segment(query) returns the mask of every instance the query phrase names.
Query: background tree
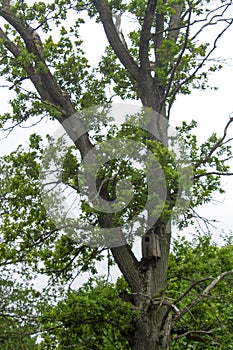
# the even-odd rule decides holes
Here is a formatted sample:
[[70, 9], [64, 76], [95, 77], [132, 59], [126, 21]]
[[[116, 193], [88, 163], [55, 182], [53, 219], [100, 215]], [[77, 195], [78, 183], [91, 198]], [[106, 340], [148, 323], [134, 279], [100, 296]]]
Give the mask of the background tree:
[[[173, 251], [170, 257], [170, 262], [168, 295], [172, 293], [173, 287], [176, 291], [175, 304], [184, 311], [177, 314], [178, 321], [173, 331], [173, 342], [171, 348], [178, 349], [219, 349], [231, 348], [232, 344], [232, 337], [229, 331], [232, 321], [231, 317], [232, 289], [232, 276], [225, 271], [231, 271], [232, 265], [232, 237], [225, 237], [225, 245], [221, 248], [212, 242], [210, 233], [205, 235], [197, 235], [190, 241], [183, 238], [174, 241]], [[183, 313], [182, 318], [179, 317]]]
[[40, 308], [41, 301], [39, 302], [40, 293], [30, 288], [31, 287], [25, 288], [25, 285], [20, 284], [19, 282], [10, 280], [8, 275], [8, 279], [0, 279], [0, 293], [1, 297], [0, 308], [0, 325], [1, 329], [0, 342], [0, 350], [9, 350], [14, 349], [21, 350], [28, 349], [33, 350], [37, 349], [36, 336], [39, 328], [37, 323], [38, 319], [38, 315]]
[[[90, 124], [92, 133], [85, 130], [85, 118], [79, 109], [112, 100], [106, 93], [108, 86], [121, 98], [139, 98], [150, 113], [150, 127], [162, 119], [168, 121], [171, 108], [178, 93], [190, 93], [192, 87], [205, 89], [207, 82], [207, 73], [218, 69], [220, 64], [208, 66], [208, 60], [221, 36], [233, 23], [227, 12], [232, 6], [231, 1], [220, 1], [213, 5], [206, 1], [141, 1], [119, 2], [99, 0], [89, 2], [61, 1], [57, 0], [48, 4], [41, 2], [29, 6], [26, 1], [16, 1], [14, 5], [1, 1], [0, 14], [4, 21], [0, 36], [2, 74], [16, 95], [11, 101], [12, 112], [1, 115], [2, 128], [11, 128], [32, 118], [38, 119], [47, 116], [63, 124], [74, 145], [66, 156], [63, 172], [63, 181], [79, 192], [77, 171], [80, 167], [80, 163], [91, 151], [98, 158], [98, 142], [108, 139], [118, 139], [124, 137], [129, 140], [141, 142], [154, 159], [159, 159], [165, 175], [167, 190], [164, 206], [158, 219], [142, 237], [143, 248], [149, 242], [154, 244], [153, 254], [146, 252], [140, 261], [136, 258], [129, 244], [111, 247], [111, 254], [127, 282], [133, 307], [139, 314], [134, 320], [132, 333], [128, 340], [132, 349], [168, 349], [171, 342], [171, 335], [178, 317], [173, 314], [171, 304], [163, 301], [163, 292], [167, 287], [168, 260], [171, 237], [171, 216], [176, 206], [176, 200], [179, 194], [179, 181], [173, 153], [168, 151], [167, 145], [159, 141], [149, 133], [137, 127], [137, 123], [132, 127], [124, 125], [119, 129], [107, 129], [108, 133], [103, 133], [102, 129], [108, 126], [108, 120], [104, 118], [99, 123]], [[41, 191], [38, 174], [41, 169], [41, 160], [45, 152], [41, 146], [40, 137], [34, 135], [30, 141], [30, 150], [26, 153], [20, 149], [2, 160], [3, 181], [1, 182], [2, 218], [1, 224], [3, 257], [9, 264], [19, 262], [23, 265], [28, 264], [55, 277], [60, 276], [72, 280], [77, 274], [77, 266], [83, 271], [90, 269], [95, 272], [94, 262], [103, 258], [104, 247], [93, 248], [70, 239], [62, 234], [63, 227], [58, 227], [50, 221], [41, 203]], [[210, 200], [214, 191], [219, 188], [221, 175], [230, 174], [226, 162], [231, 156], [227, 133], [232, 117], [220, 137], [213, 135], [198, 149], [196, 137], [189, 134], [193, 126], [184, 124], [178, 131], [186, 142], [186, 152], [189, 156], [194, 173], [194, 182], [190, 192], [190, 206], [185, 213], [180, 227], [191, 221], [196, 207]], [[93, 210], [83, 200], [81, 220], [109, 230], [127, 221], [144, 208], [147, 191], [145, 176], [127, 158], [122, 157], [119, 161], [114, 159], [102, 166], [96, 174], [97, 191], [102, 199], [109, 203], [115, 199], [117, 191], [116, 182], [121, 174], [133, 183], [133, 199], [130, 203], [129, 209], [110, 214]], [[110, 45], [98, 66], [92, 69], [89, 65], [80, 46], [79, 27], [83, 21], [82, 14], [83, 10], [102, 23]], [[222, 25], [212, 44], [203, 44], [197, 41], [204, 28], [218, 23]], [[120, 26], [122, 12], [132, 16], [138, 26], [126, 38]], [[55, 29], [60, 35], [56, 41], [50, 32]], [[50, 138], [53, 149], [62, 149], [62, 144], [55, 145]], [[78, 139], [73, 132], [74, 125], [81, 135]], [[157, 213], [157, 208], [153, 208], [155, 213], [149, 213], [147, 221]], [[70, 233], [73, 227], [71, 222], [65, 229]], [[124, 241], [124, 232], [120, 229], [118, 233]], [[232, 273], [228, 270], [220, 279]], [[75, 150], [80, 151], [80, 156], [75, 155]], [[165, 127], [164, 140], [168, 137]], [[66, 24], [72, 17], [72, 25]]]

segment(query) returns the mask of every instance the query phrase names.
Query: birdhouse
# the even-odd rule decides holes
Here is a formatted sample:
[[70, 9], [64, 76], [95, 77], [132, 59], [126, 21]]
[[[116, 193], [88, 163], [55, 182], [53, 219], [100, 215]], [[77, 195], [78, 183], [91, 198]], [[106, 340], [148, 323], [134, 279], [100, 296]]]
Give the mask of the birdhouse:
[[160, 258], [161, 256], [160, 245], [158, 237], [158, 235], [153, 233], [149, 233], [151, 234], [146, 234], [146, 235], [142, 237], [142, 258]]

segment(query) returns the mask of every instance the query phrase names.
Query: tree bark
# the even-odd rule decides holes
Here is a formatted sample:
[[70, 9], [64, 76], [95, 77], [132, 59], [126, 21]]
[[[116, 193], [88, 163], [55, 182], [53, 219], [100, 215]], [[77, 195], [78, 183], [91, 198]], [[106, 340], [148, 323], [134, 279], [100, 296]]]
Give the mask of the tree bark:
[[134, 350], [168, 350], [170, 346], [171, 340], [171, 319], [168, 317], [164, 323], [163, 317], [164, 319], [167, 309], [163, 305], [162, 307], [158, 306], [157, 308], [153, 310], [153, 311], [149, 309], [146, 313], [141, 315], [137, 321], [136, 325], [135, 330], [134, 340], [131, 349]]
[[168, 310], [168, 306], [164, 306], [161, 302], [161, 304], [153, 305], [153, 301], [147, 302], [149, 301], [144, 299], [144, 303], [142, 300], [141, 310], [140, 314], [136, 320], [134, 326], [134, 330], [133, 334], [129, 340], [130, 345], [132, 350], [169, 350], [172, 337], [171, 338], [172, 322], [172, 318], [169, 314]]
[[130, 341], [132, 350], [168, 350], [170, 345], [171, 339], [172, 316], [169, 313], [171, 306], [163, 303], [162, 293], [166, 287], [169, 251], [171, 231], [170, 222], [166, 225], [163, 225], [158, 228], [154, 228], [154, 233], [157, 237], [159, 242], [161, 255], [160, 257], [142, 258], [140, 264], [141, 276], [141, 280], [143, 284], [141, 291], [140, 289], [141, 285], [138, 285], [138, 292], [133, 293], [135, 306], [139, 311], [139, 315], [135, 322], [133, 335]]

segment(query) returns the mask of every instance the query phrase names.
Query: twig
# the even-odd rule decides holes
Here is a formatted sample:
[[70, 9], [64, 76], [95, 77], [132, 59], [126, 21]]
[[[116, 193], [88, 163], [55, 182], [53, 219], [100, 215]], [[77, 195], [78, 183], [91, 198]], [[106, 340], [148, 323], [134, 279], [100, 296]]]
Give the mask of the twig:
[[180, 335], [175, 337], [174, 339], [173, 337], [173, 341], [175, 341], [181, 338], [189, 336], [189, 335], [192, 336], [192, 334], [199, 334], [206, 335], [210, 335], [215, 332], [216, 332], [217, 329], [214, 329], [209, 331], [199, 330], [194, 330], [188, 331]]

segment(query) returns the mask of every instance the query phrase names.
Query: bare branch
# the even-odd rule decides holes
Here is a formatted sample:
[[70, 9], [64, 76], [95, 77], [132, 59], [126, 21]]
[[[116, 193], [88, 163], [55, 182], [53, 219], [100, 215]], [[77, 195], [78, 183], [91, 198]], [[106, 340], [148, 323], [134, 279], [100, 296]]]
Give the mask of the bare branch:
[[227, 135], [227, 132], [230, 125], [233, 121], [233, 117], [230, 117], [230, 118], [226, 125], [224, 129], [223, 135], [219, 141], [211, 148], [208, 154], [208, 155], [203, 158], [200, 159], [194, 166], [194, 170], [196, 170], [199, 166], [207, 163], [213, 154], [217, 149], [217, 148], [221, 146]]
[[[216, 332], [217, 330], [218, 329], [214, 329], [209, 331], [199, 330], [194, 330], [188, 331], [184, 333], [173, 338], [173, 341], [175, 341], [181, 338], [189, 336], [192, 338], [193, 335], [210, 335]], [[206, 339], [203, 339], [203, 341], [206, 341]], [[200, 337], [199, 340], [201, 340]]]
[[226, 173], [225, 172], [211, 171], [212, 172], [207, 172], [202, 174], [198, 174], [194, 176], [194, 179], [196, 179], [206, 176], [212, 175], [227, 176], [232, 176], [233, 174], [232, 172]]
[[205, 288], [202, 294], [198, 296], [195, 300], [192, 301], [182, 310], [180, 312], [174, 319], [174, 323], [175, 322], [188, 312], [190, 312], [190, 310], [201, 302], [207, 297], [208, 297], [210, 293], [220, 281], [224, 279], [226, 276], [233, 275], [233, 270], [228, 271], [224, 272], [214, 279], [210, 285]]
[[202, 299], [209, 294], [216, 285], [223, 279], [227, 276], [232, 275], [233, 275], [233, 270], [229, 270], [229, 271], [224, 272], [214, 279], [212, 283], [205, 289], [202, 296], [201, 295]]
[[176, 96], [179, 92], [182, 86], [186, 84], [191, 80], [194, 78], [197, 73], [205, 64], [209, 59], [209, 58], [216, 49], [217, 47], [217, 43], [222, 36], [233, 23], [233, 19], [231, 19], [228, 23], [227, 21], [227, 26], [219, 33], [214, 42], [212, 48], [195, 69], [192, 74], [191, 74], [186, 78], [179, 83], [174, 89], [172, 93], [168, 108], [168, 116], [170, 115], [170, 111], [173, 103], [175, 100]]
[[217, 11], [222, 8], [223, 8], [223, 11], [219, 14], [214, 14], [207, 23], [204, 24], [195, 34], [191, 39], [191, 40], [195, 40], [196, 38], [204, 29], [205, 28], [211, 25], [215, 25], [216, 24], [220, 21], [225, 21], [231, 19], [225, 19], [224, 20], [223, 15], [232, 4], [231, 2], [227, 4], [224, 4], [216, 8], [209, 12], [208, 13], [205, 19], [199, 20], [192, 23], [194, 24], [200, 22], [207, 21], [209, 16], [213, 13]]
[[[204, 234], [206, 234], [206, 232], [209, 232], [209, 226], [210, 226], [215, 229], [216, 229], [216, 227], [213, 223], [219, 222], [215, 219], [209, 219], [205, 217], [202, 216], [195, 211], [193, 207], [189, 208], [191, 209], [193, 213], [193, 217], [195, 218], [198, 225], [198, 226], [203, 233]], [[203, 222], [205, 226], [205, 228], [204, 230], [200, 223], [201, 222]]]

